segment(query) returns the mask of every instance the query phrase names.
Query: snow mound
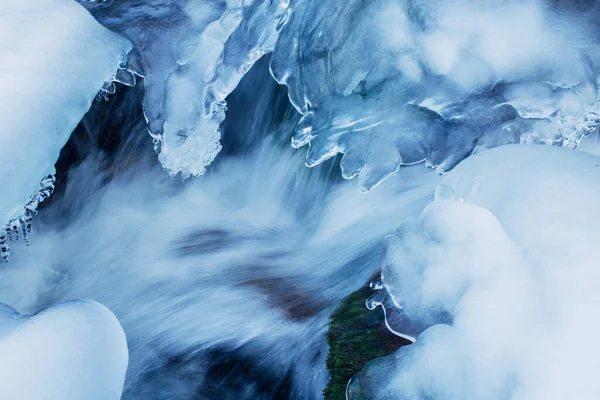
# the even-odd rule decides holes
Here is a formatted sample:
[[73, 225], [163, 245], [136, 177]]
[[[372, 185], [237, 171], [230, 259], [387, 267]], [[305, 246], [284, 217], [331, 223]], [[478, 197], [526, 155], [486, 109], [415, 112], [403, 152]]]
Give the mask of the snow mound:
[[128, 353], [125, 335], [115, 316], [105, 307], [94, 301], [72, 301], [48, 309], [32, 316], [21, 315], [7, 305], [0, 303], [0, 398], [5, 399], [40, 400], [117, 400], [121, 397], [128, 360]]
[[[388, 314], [402, 314], [393, 321], [410, 321], [417, 341], [387, 358], [373, 362], [350, 383], [350, 397], [365, 392], [378, 399], [417, 399], [433, 397], [444, 399], [495, 399], [526, 400], [572, 398], [593, 399], [600, 397], [600, 384], [597, 378], [600, 356], [596, 335], [600, 324], [594, 316], [600, 304], [600, 251], [598, 247], [600, 211], [595, 205], [600, 201], [600, 157], [553, 147], [526, 145], [511, 145], [487, 151], [464, 161], [439, 184], [435, 199], [418, 220], [408, 222], [386, 240], [386, 254], [383, 267], [383, 290], [390, 298], [386, 305]], [[406, 327], [392, 323], [394, 330], [401, 332]]]

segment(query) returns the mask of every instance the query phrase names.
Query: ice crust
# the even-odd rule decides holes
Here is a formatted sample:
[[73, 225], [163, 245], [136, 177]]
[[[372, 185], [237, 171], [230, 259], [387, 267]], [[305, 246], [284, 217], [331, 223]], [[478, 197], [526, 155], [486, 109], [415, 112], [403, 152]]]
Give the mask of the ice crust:
[[108, 309], [94, 301], [75, 301], [52, 307], [33, 316], [21, 315], [6, 304], [0, 303], [0, 398], [5, 399], [38, 400], [117, 400], [121, 397], [128, 361], [127, 345], [124, 332], [116, 318]]
[[82, 7], [71, 0], [0, 0], [0, 75], [3, 79], [2, 94], [0, 101], [0, 120], [2, 144], [0, 148], [0, 227], [23, 214], [25, 205], [30, 202], [32, 194], [37, 199], [40, 182], [45, 176], [54, 174], [54, 164], [62, 148], [100, 90], [114, 79], [118, 66], [123, 66], [131, 46], [128, 41], [103, 27]]
[[420, 219], [408, 221], [386, 240], [386, 250], [382, 270], [384, 288], [392, 298], [388, 306], [423, 328], [412, 345], [403, 348], [390, 357], [373, 362], [350, 383], [349, 398], [398, 399], [493, 399], [526, 400], [570, 398], [591, 399], [600, 397], [600, 385], [597, 378], [600, 355], [595, 336], [600, 325], [594, 316], [600, 300], [598, 290], [600, 253], [598, 249], [600, 212], [595, 205], [600, 199], [600, 157], [553, 147], [526, 145], [510, 145], [487, 151], [463, 161], [437, 187], [435, 200], [425, 210]]

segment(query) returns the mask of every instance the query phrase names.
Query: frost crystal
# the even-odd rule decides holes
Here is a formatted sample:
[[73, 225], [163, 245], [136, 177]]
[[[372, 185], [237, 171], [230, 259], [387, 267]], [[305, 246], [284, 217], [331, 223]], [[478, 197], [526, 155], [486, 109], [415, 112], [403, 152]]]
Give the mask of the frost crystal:
[[29, 247], [29, 239], [28, 235], [31, 231], [31, 223], [33, 216], [37, 214], [38, 210], [39, 204], [51, 196], [54, 191], [54, 187], [55, 179], [54, 175], [48, 175], [41, 182], [38, 190], [32, 194], [29, 201], [24, 207], [23, 214], [7, 223], [4, 229], [5, 233], [0, 231], [0, 258], [8, 261], [10, 254], [10, 248], [7, 242], [7, 237], [9, 241], [18, 240], [21, 234]]

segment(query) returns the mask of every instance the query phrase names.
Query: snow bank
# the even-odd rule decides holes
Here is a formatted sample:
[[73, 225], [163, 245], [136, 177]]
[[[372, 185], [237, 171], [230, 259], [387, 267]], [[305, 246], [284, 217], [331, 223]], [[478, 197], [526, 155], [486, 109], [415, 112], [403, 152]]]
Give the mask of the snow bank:
[[600, 211], [596, 205], [600, 200], [600, 158], [586, 153], [545, 146], [513, 145], [487, 151], [466, 160], [448, 175], [437, 188], [435, 201], [427, 207], [420, 219], [408, 222], [386, 240], [386, 255], [383, 268], [383, 284], [391, 299], [388, 308], [425, 327], [414, 343], [386, 359], [374, 362], [356, 377], [350, 385], [350, 392], [367, 392], [379, 399], [419, 399], [423, 398], [525, 400], [573, 398], [592, 399], [600, 397], [600, 385], [597, 376], [600, 366], [600, 350], [596, 337], [600, 324], [595, 316], [600, 302], [600, 251], [598, 247]]

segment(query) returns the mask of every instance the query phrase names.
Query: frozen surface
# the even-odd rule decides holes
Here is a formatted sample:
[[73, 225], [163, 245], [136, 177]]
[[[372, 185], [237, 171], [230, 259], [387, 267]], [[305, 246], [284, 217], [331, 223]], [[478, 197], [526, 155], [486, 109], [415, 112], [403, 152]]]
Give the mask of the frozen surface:
[[21, 315], [7, 305], [0, 303], [0, 398], [5, 399], [38, 400], [118, 400], [121, 396], [128, 360], [127, 345], [124, 332], [116, 318], [107, 308], [93, 301], [74, 301], [55, 306], [32, 316]]
[[288, 0], [258, 0], [254, 1], [230, 0], [189, 1], [159, 0], [137, 1], [136, 0], [103, 3], [80, 1], [104, 24], [130, 38], [140, 52], [139, 67], [145, 74], [144, 82], [146, 93], [144, 100], [144, 109], [150, 133], [154, 139], [160, 162], [171, 175], [195, 176], [204, 174], [206, 166], [210, 164], [221, 150], [219, 126], [225, 118], [226, 104], [225, 99], [233, 90], [244, 75], [259, 58], [273, 49], [277, 35], [277, 26], [288, 6]]
[[107, 82], [111, 82], [119, 66], [123, 64], [131, 45], [124, 39], [102, 27], [83, 7], [70, 0], [0, 0], [0, 72], [3, 82], [0, 103], [0, 123], [2, 127], [0, 153], [0, 225], [20, 216], [32, 195], [36, 196], [42, 178], [54, 173], [54, 165], [61, 149], [97, 94]]
[[437, 399], [495, 399], [526, 400], [575, 398], [594, 399], [600, 396], [597, 372], [600, 367], [600, 349], [597, 345], [596, 333], [600, 327], [595, 314], [600, 302], [598, 290], [600, 253], [598, 248], [600, 212], [595, 205], [600, 199], [600, 158], [586, 153], [545, 146], [513, 145], [490, 150], [463, 161], [438, 186], [435, 200], [425, 210], [420, 219], [407, 222], [386, 240], [386, 254], [383, 267], [383, 286], [389, 293], [395, 310], [423, 328], [414, 343], [385, 359], [375, 361], [355, 378], [350, 386], [350, 393], [368, 392], [378, 399], [422, 399], [434, 394]]

